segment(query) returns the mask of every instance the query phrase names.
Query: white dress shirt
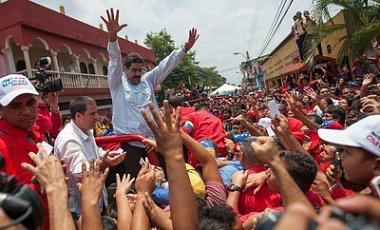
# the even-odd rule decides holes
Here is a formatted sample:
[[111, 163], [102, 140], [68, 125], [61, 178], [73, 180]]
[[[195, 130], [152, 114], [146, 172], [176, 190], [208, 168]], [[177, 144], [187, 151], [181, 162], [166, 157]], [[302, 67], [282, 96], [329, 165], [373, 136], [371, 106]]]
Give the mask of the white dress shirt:
[[[186, 53], [181, 49], [175, 50], [163, 60], [152, 70], [142, 76], [140, 83], [136, 84], [132, 84], [128, 79], [123, 70], [123, 62], [119, 46], [117, 41], [108, 43], [108, 53], [110, 58], [108, 72], [108, 80], [112, 101], [112, 109], [113, 113], [112, 120], [114, 128], [114, 132], [117, 134], [139, 134], [148, 137], [154, 138], [153, 134], [147, 125], [141, 113], [141, 109], [144, 107], [151, 117], [147, 104], [149, 100], [153, 102], [156, 108], [158, 108], [157, 102], [155, 97], [154, 90], [159, 84], [163, 82], [168, 75], [180, 64]], [[143, 147], [145, 146], [140, 143], [131, 142], [132, 145]]]
[[[67, 175], [69, 179], [69, 206], [71, 211], [79, 215], [81, 214], [81, 205], [80, 192], [77, 186], [77, 182], [81, 182], [82, 176], [82, 161], [86, 162], [87, 168], [89, 168], [89, 164], [92, 159], [99, 160], [99, 150], [94, 138], [92, 129], [85, 133], [71, 120], [58, 135], [55, 141], [54, 148], [54, 155], [59, 159], [64, 161], [66, 165]], [[107, 195], [105, 187], [103, 185], [102, 197], [100, 200], [100, 206], [102, 209], [103, 204], [107, 204]]]

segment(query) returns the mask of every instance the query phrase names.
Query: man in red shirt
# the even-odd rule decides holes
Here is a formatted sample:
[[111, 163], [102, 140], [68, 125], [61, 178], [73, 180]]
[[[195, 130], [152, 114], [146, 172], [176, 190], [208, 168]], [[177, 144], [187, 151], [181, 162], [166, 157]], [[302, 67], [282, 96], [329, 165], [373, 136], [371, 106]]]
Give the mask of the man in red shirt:
[[30, 152], [38, 152], [36, 145], [36, 143], [41, 142], [42, 138], [35, 123], [37, 116], [37, 97], [38, 93], [30, 82], [25, 76], [16, 74], [11, 74], [0, 79], [0, 111], [1, 115], [0, 124], [0, 154], [4, 159], [4, 165], [2, 171], [16, 177], [17, 182], [26, 184], [30, 184], [33, 175], [21, 167], [21, 163], [26, 162], [34, 165], [34, 164], [27, 154]]
[[[255, 193], [255, 187], [250, 188], [244, 191], [240, 189], [234, 191], [230, 191], [228, 198], [228, 204], [234, 208], [238, 208], [237, 212], [243, 216], [239, 218], [243, 221], [250, 215], [246, 216], [244, 215], [253, 213], [262, 212], [267, 208], [273, 208], [281, 206], [281, 202], [280, 195], [270, 191], [266, 182], [259, 191]], [[248, 175], [265, 172], [264, 165], [258, 160], [254, 151], [250, 144], [255, 141], [256, 141], [256, 137], [248, 137], [241, 143], [240, 150], [243, 154], [241, 164], [247, 169]], [[234, 207], [234, 203], [239, 205], [236, 207]]]
[[[217, 155], [222, 156], [226, 156], [227, 150], [224, 140], [225, 136], [225, 131], [223, 128], [223, 124], [219, 118], [209, 113], [207, 104], [201, 104], [196, 107], [196, 111], [192, 113], [188, 114], [187, 119], [182, 127], [183, 131], [199, 142], [205, 139], [209, 139], [213, 140], [216, 144], [217, 148]], [[189, 155], [189, 163], [195, 167], [198, 162], [191, 152]]]
[[[43, 138], [39, 131], [39, 127], [35, 124], [38, 114], [38, 102], [37, 97], [38, 93], [32, 84], [25, 76], [17, 74], [11, 74], [0, 79], [0, 156], [4, 159], [3, 166], [0, 170], [9, 175], [13, 175], [18, 183], [26, 184], [32, 189], [37, 192], [42, 200], [45, 210], [47, 210], [47, 202], [46, 197], [42, 195], [38, 185], [31, 182], [33, 174], [21, 167], [21, 163], [25, 162], [35, 166], [35, 164], [28, 155], [29, 152], [37, 153], [39, 149], [35, 146], [38, 142], [42, 142]], [[49, 229], [48, 221], [45, 221], [44, 229]], [[49, 219], [46, 212], [45, 220]]]

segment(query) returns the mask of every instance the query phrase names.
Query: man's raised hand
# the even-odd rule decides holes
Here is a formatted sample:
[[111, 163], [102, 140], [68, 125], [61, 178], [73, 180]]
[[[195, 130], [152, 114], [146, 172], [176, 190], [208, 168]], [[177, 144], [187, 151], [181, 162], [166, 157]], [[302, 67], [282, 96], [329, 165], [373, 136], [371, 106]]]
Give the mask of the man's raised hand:
[[251, 146], [254, 150], [258, 159], [264, 164], [268, 164], [270, 166], [279, 159], [279, 151], [276, 145], [276, 144], [275, 140], [271, 137], [257, 137], [257, 140], [252, 142]]
[[116, 16], [112, 7], [111, 9], [106, 11], [107, 15], [107, 21], [102, 15], [101, 18], [106, 25], [109, 36], [110, 41], [113, 42], [117, 40], [117, 33], [125, 27], [128, 25], [126, 24], [119, 25], [119, 10], [116, 10]]
[[155, 121], [155, 122], [150, 118], [144, 108], [141, 112], [147, 124], [150, 128], [154, 134], [156, 139], [157, 145], [157, 150], [164, 156], [166, 160], [171, 159], [175, 156], [182, 156], [183, 153], [182, 148], [182, 140], [180, 132], [180, 111], [181, 110], [177, 109], [174, 123], [171, 118], [169, 103], [166, 99], [164, 102], [163, 116], [161, 116], [150, 100], [148, 103], [148, 105], [151, 112]]
[[199, 37], [199, 34], [197, 34], [197, 29], [193, 28], [190, 30], [189, 31], [189, 36], [187, 41], [184, 45], [185, 52], [188, 52], [193, 46]]

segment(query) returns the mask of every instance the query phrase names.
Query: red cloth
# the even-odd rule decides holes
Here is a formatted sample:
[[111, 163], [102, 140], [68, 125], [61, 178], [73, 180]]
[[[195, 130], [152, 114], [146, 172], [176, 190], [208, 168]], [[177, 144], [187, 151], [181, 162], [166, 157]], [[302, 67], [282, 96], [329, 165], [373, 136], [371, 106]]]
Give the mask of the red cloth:
[[193, 107], [181, 107], [181, 117], [180, 122], [181, 124], [188, 119], [188, 115], [191, 113], [195, 112], [195, 108]]
[[1, 170], [9, 175], [14, 175], [18, 183], [26, 184], [37, 193], [40, 197], [43, 203], [46, 212], [44, 229], [49, 229], [48, 212], [47, 214], [48, 208], [46, 196], [41, 194], [40, 188], [37, 184], [32, 184], [31, 181], [33, 174], [21, 167], [21, 163], [25, 162], [35, 166], [35, 164], [28, 155], [29, 152], [38, 152], [38, 148], [36, 147], [36, 143], [43, 141], [43, 137], [39, 132], [39, 127], [35, 124], [30, 132], [13, 126], [8, 123], [2, 119], [0, 119], [0, 153], [4, 159], [5, 165]]
[[[309, 190], [309, 191], [305, 193], [306, 198], [307, 198], [316, 210], [321, 210], [319, 209], [326, 205], [325, 201], [317, 194], [311, 190]], [[242, 215], [234, 210], [235, 213], [243, 223], [247, 220], [253, 215], [260, 213], [261, 212], [251, 212], [247, 214], [243, 215]], [[281, 204], [277, 207], [270, 208], [273, 210], [279, 212], [285, 212], [282, 202], [280, 198]]]
[[[265, 183], [260, 191], [255, 195], [253, 192], [255, 188], [251, 188], [245, 191], [240, 193], [238, 210], [241, 215], [245, 215], [254, 212], [261, 212], [268, 208], [273, 208], [277, 207], [282, 206], [280, 195], [270, 191], [267, 184]], [[259, 173], [265, 171], [265, 168], [262, 166], [257, 166], [251, 168], [247, 170], [249, 174]]]
[[246, 113], [248, 114], [246, 114], [249, 119], [254, 119], [256, 116], [254, 111], [251, 110]]
[[352, 190], [346, 189], [341, 186], [334, 186], [330, 191], [330, 195], [332, 196], [334, 200], [337, 199], [344, 198], [346, 197], [355, 195], [355, 194]]
[[43, 135], [46, 135], [47, 130], [48, 131], [53, 139], [55, 139], [62, 128], [62, 117], [60, 113], [58, 112], [50, 112], [47, 106], [43, 103], [39, 103], [38, 106], [38, 116], [36, 122], [39, 128], [39, 132]]
[[331, 123], [329, 127], [326, 127], [326, 129], [330, 129], [343, 130], [344, 128], [341, 124], [335, 121], [332, 123]]
[[303, 122], [295, 118], [289, 117], [288, 120], [289, 128], [291, 132], [296, 132], [300, 131], [303, 126]]
[[309, 150], [316, 150], [314, 149], [319, 148], [320, 138], [319, 140], [318, 132], [313, 130], [306, 130], [305, 132], [305, 136], [306, 134], [310, 139], [311, 145], [310, 143]]
[[4, 168], [1, 170], [6, 173], [15, 176], [17, 182], [26, 184], [30, 184], [33, 175], [26, 170], [21, 167], [21, 163], [26, 162], [30, 164], [35, 165], [33, 161], [29, 158], [28, 153], [33, 152], [38, 153], [38, 150], [35, 143], [41, 142], [43, 139], [41, 135], [38, 131], [38, 126], [34, 125], [32, 131], [27, 131], [13, 126], [4, 121], [4, 119], [0, 119], [0, 154], [4, 157], [5, 163]]
[[318, 210], [327, 204], [324, 201], [318, 194], [311, 190], [309, 190], [309, 191], [305, 193], [305, 195], [310, 202], [316, 210]]
[[[226, 156], [227, 150], [224, 140], [225, 136], [225, 132], [221, 120], [215, 116], [211, 114], [206, 111], [199, 111], [190, 113], [182, 128], [184, 132], [185, 132], [195, 139], [195, 140], [200, 141], [207, 138], [213, 140], [216, 144], [218, 153], [222, 156]], [[191, 152], [189, 155], [189, 162], [194, 168], [198, 162]]]
[[329, 160], [328, 162], [320, 163], [320, 168], [323, 173], [326, 173], [327, 170], [330, 166], [331, 162]]

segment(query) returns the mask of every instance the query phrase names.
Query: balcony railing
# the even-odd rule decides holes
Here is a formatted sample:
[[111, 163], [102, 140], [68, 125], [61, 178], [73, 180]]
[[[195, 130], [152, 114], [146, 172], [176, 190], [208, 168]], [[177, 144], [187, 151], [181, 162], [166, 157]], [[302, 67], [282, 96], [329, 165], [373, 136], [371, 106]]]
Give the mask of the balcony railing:
[[[63, 72], [47, 70], [46, 73], [51, 74], [55, 77], [57, 78], [61, 78], [64, 88], [108, 88], [107, 76], [101, 75], [87, 74], [81, 73], [77, 73]], [[25, 70], [17, 72], [18, 73], [27, 76], [27, 72], [28, 71]], [[36, 69], [32, 69], [32, 75], [34, 75], [37, 71]]]

